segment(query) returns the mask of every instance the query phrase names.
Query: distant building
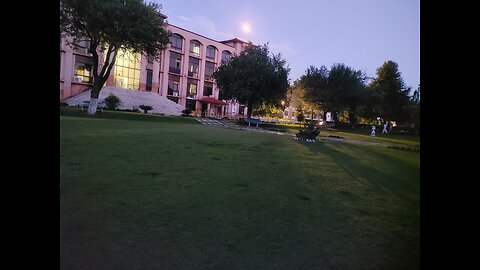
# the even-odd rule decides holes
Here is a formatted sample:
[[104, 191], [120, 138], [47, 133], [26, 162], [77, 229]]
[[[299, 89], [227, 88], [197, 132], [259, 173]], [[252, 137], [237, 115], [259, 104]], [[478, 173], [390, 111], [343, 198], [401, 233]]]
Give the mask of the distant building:
[[[221, 65], [222, 61], [240, 53], [249, 43], [236, 38], [223, 41], [217, 41], [170, 24], [166, 24], [166, 29], [172, 32], [170, 43], [158, 61], [146, 55], [137, 55], [127, 52], [118, 54], [115, 64], [106, 83], [106, 86], [114, 86], [131, 90], [144, 91], [156, 93], [192, 110], [197, 115], [202, 115], [212, 117], [224, 117], [235, 118], [247, 114], [246, 107], [232, 100], [219, 100], [219, 89], [212, 77], [213, 72]], [[93, 79], [92, 70], [93, 57], [88, 52], [89, 40], [79, 42], [79, 48], [72, 48], [66, 44], [66, 38], [62, 38], [60, 49], [60, 100], [64, 100], [91, 88]], [[103, 54], [100, 53], [99, 62], [103, 63]]]

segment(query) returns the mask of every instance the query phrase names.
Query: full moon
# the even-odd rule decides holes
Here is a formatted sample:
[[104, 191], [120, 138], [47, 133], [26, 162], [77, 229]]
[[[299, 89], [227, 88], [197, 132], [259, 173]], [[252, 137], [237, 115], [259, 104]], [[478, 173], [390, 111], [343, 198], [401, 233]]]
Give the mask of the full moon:
[[243, 32], [247, 33], [251, 32], [251, 28], [249, 24], [248, 23], [244, 23], [243, 22], [242, 27]]

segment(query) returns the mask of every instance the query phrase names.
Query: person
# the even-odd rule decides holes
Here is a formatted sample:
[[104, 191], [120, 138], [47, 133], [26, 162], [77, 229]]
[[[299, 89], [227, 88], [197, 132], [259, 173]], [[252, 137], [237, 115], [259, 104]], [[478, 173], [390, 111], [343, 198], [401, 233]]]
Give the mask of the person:
[[388, 134], [388, 123], [386, 122], [383, 127], [382, 134]]
[[375, 136], [375, 133], [376, 129], [375, 125], [372, 125], [372, 127], [371, 136]]

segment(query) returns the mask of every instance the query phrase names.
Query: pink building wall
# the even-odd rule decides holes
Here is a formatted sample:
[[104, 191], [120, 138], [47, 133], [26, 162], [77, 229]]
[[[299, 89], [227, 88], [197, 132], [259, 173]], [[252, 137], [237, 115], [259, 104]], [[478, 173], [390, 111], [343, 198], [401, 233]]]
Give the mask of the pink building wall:
[[[208, 62], [214, 62], [216, 68], [221, 65], [223, 51], [228, 51], [233, 56], [239, 54], [249, 43], [237, 39], [233, 39], [225, 41], [217, 41], [176, 26], [167, 24], [166, 28], [174, 34], [177, 34], [183, 37], [182, 51], [171, 48], [169, 44], [166, 49], [162, 54], [159, 60], [154, 59], [153, 63], [149, 63], [146, 56], [142, 54], [141, 61], [140, 74], [139, 91], [146, 91], [147, 75], [147, 69], [153, 70], [151, 92], [156, 93], [167, 97], [169, 78], [170, 74], [180, 76], [179, 89], [179, 98], [178, 103], [185, 106], [187, 99], [187, 84], [189, 79], [197, 80], [197, 92], [195, 106], [195, 111], [198, 116], [201, 112], [202, 106], [201, 98], [202, 100], [205, 83], [204, 77], [205, 73], [207, 46], [212, 46], [216, 48], [215, 57], [212, 61], [209, 57]], [[66, 39], [62, 39], [60, 49], [61, 57], [60, 80], [60, 101], [73, 96], [91, 88], [91, 84], [74, 81], [75, 58], [81, 56], [90, 56], [85, 49], [73, 49], [66, 44]], [[225, 105], [221, 105], [209, 103], [206, 108], [221, 111], [223, 116], [236, 117], [238, 113], [240, 104], [230, 101]], [[170, 73], [169, 70], [170, 52], [172, 51], [182, 55], [181, 70], [180, 74]], [[199, 60], [199, 73], [198, 78], [188, 77], [189, 56]], [[200, 43], [200, 57], [190, 56], [190, 41], [195, 40]], [[106, 83], [107, 87], [115, 85], [114, 78], [114, 67]], [[213, 82], [213, 98], [218, 99], [219, 95], [219, 90], [215, 82]], [[103, 61], [103, 53], [100, 52], [100, 61]]]

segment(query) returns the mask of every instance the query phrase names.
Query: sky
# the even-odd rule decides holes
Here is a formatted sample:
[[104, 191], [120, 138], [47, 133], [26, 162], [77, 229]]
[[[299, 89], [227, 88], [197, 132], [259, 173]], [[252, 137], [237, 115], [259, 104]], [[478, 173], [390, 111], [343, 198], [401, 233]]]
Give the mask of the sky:
[[169, 23], [219, 41], [237, 38], [257, 44], [267, 43], [272, 53], [281, 53], [290, 69], [290, 83], [301, 77], [310, 65], [318, 67], [325, 66], [329, 69], [336, 63], [342, 63], [355, 69], [365, 72], [368, 77], [376, 77], [376, 70], [386, 61], [390, 60], [397, 63], [406, 87], [411, 86], [414, 91], [420, 82], [420, 0], [236, 0], [209, 0], [193, 1], [171, 0], [152, 0], [146, 2], [155, 2], [162, 5], [161, 12], [166, 15]]

